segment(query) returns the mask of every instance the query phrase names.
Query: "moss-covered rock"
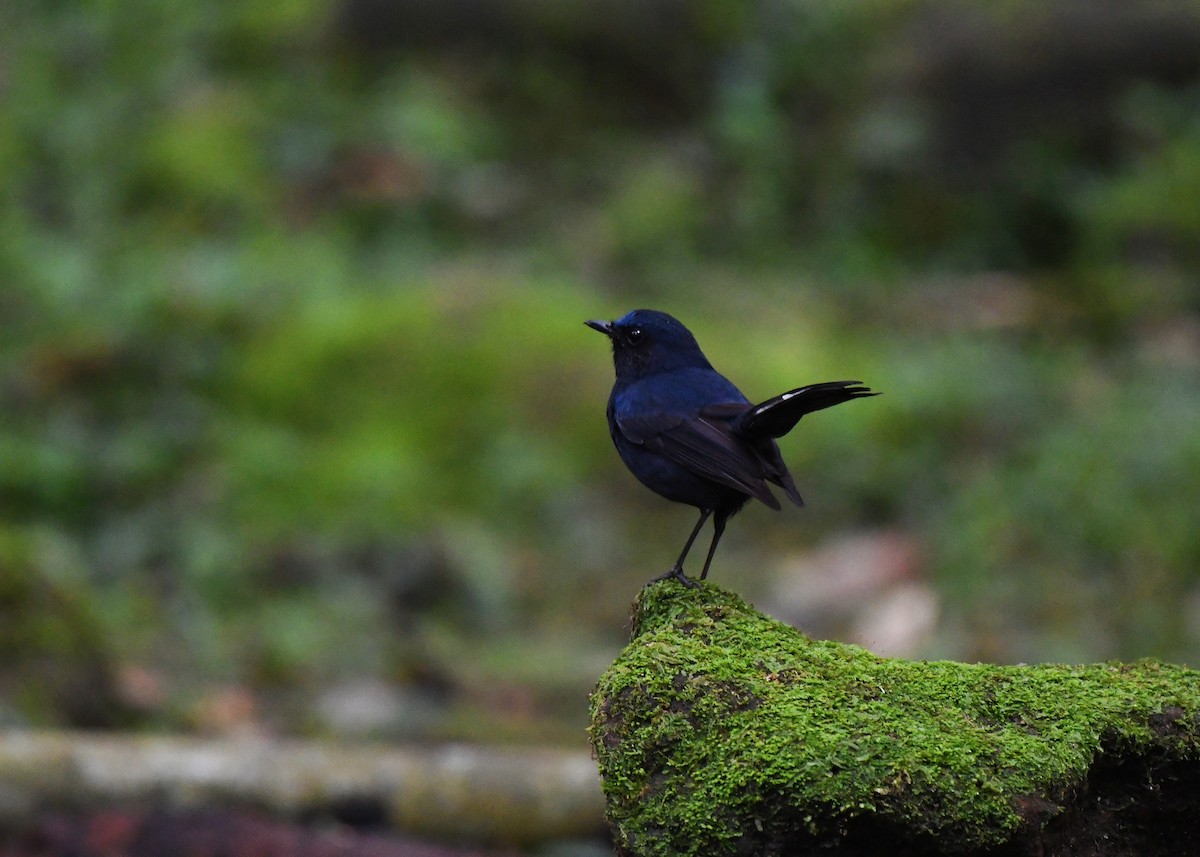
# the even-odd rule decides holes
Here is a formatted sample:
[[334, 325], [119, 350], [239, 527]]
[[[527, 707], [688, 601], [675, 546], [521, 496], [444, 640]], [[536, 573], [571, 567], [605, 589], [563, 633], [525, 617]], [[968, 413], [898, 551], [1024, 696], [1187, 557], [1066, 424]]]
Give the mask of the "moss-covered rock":
[[885, 659], [856, 646], [810, 639], [713, 585], [693, 591], [666, 580], [646, 587], [635, 604], [632, 641], [601, 679], [592, 699], [591, 739], [600, 764], [610, 823], [622, 855], [734, 855], [806, 853], [806, 848], [839, 848], [841, 853], [938, 854], [1174, 854], [1189, 851], [1200, 831], [1200, 672], [1147, 660], [1129, 664], [1006, 666]]

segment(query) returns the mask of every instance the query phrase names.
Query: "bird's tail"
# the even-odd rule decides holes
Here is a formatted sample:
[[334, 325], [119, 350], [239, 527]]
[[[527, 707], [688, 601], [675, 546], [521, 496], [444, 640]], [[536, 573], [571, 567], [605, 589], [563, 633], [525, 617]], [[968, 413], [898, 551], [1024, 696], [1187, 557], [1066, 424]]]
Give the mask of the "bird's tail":
[[857, 398], [879, 395], [858, 381], [850, 380], [818, 383], [788, 391], [753, 407], [746, 411], [733, 422], [732, 428], [735, 433], [749, 439], [781, 437], [789, 432], [804, 415]]

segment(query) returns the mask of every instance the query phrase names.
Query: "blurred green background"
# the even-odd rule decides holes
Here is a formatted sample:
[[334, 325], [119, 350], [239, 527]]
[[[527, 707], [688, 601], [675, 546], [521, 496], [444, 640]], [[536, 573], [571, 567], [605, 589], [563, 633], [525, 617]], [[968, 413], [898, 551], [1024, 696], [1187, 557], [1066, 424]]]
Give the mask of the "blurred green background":
[[629, 605], [643, 581], [669, 567], [695, 515], [640, 488], [619, 462], [603, 421], [612, 368], [606, 342], [581, 324], [644, 305], [672, 312], [695, 330], [710, 359], [755, 399], [813, 381], [858, 377], [886, 395], [809, 417], [782, 444], [808, 509], [748, 507], [731, 525], [711, 576], [804, 630], [907, 656], [1010, 662], [1156, 657], [1200, 664], [1200, 4], [1009, 0], [984, 6], [947, 0], [536, 2], [532, 0], [93, 0], [71, 3], [14, 1], [0, 16], [0, 723], [583, 744], [587, 691], [624, 642]]

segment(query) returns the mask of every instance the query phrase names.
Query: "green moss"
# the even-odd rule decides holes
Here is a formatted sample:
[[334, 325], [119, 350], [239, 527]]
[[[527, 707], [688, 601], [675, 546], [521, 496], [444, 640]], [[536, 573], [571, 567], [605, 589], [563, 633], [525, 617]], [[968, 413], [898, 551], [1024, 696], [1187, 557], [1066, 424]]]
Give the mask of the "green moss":
[[633, 640], [601, 679], [592, 700], [591, 736], [600, 764], [611, 824], [625, 854], [732, 854], [753, 851], [755, 842], [833, 841], [854, 820], [877, 823], [915, 837], [935, 836], [939, 848], [952, 851], [995, 846], [1014, 837], [1034, 804], [1041, 819], [1055, 814], [1102, 756], [1112, 761], [1153, 751], [1155, 758], [1176, 760], [1199, 755], [1200, 672], [1150, 661], [1129, 664], [1005, 666], [885, 659], [853, 645], [814, 640], [754, 610], [737, 596], [710, 585], [695, 592], [669, 582], [646, 587], [635, 605]]

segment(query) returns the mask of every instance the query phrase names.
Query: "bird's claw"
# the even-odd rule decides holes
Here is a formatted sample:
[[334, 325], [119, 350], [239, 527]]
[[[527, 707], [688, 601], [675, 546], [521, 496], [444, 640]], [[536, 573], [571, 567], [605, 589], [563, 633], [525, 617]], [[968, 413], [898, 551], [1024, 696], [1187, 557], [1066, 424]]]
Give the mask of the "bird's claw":
[[697, 589], [701, 588], [701, 584], [697, 581], [687, 577], [682, 568], [677, 566], [666, 572], [653, 578], [648, 582], [650, 584], [669, 579], [674, 579], [689, 589]]

